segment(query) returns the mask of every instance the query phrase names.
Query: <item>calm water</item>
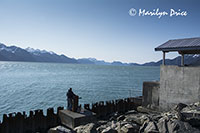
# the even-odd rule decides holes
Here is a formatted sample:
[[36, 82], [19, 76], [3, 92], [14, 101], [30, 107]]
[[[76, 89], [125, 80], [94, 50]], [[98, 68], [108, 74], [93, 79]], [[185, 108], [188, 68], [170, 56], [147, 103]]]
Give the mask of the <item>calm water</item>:
[[83, 98], [80, 101], [80, 103], [93, 103], [91, 102], [110, 100], [129, 97], [130, 96], [135, 96], [142, 95], [142, 85], [143, 81], [159, 80], [159, 67], [155, 67], [111, 66], [86, 65], [68, 64], [44, 63], [34, 63], [12, 62], [0, 62], [0, 121], [4, 113], [28, 111], [38, 109], [43, 109], [45, 110], [50, 107], [66, 106], [66, 93], [69, 87], [72, 87], [74, 92]]

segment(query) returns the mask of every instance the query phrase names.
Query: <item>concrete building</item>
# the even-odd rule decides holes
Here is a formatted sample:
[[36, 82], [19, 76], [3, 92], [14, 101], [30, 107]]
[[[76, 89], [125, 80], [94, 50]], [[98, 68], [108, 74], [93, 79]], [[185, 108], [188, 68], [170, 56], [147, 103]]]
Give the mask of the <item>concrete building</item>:
[[[150, 107], [158, 109], [162, 111], [164, 111], [168, 110], [178, 103], [184, 103], [188, 104], [194, 102], [200, 101], [200, 66], [185, 66], [184, 61], [184, 55], [187, 54], [200, 54], [200, 38], [189, 38], [185, 39], [182, 39], [170, 40], [154, 49], [156, 50], [154, 51], [162, 51], [163, 53], [163, 63], [160, 67], [160, 81], [158, 82], [144, 82], [143, 85], [143, 105], [145, 106], [150, 105]], [[182, 57], [181, 62], [181, 66], [175, 66], [165, 65], [165, 54], [169, 52], [178, 52]]]

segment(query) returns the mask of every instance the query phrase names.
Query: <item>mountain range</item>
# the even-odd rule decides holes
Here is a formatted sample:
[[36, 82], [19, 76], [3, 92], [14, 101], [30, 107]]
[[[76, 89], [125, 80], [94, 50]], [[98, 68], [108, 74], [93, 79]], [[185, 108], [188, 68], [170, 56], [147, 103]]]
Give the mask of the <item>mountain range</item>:
[[[70, 58], [64, 55], [63, 54], [59, 55], [51, 51], [42, 50], [30, 48], [23, 49], [19, 47], [15, 46], [7, 46], [1, 43], [0, 44], [0, 61], [15, 61], [34, 62], [45, 62], [64, 63], [84, 64], [107, 65], [111, 65], [124, 66], [158, 66], [162, 64], [162, 60], [155, 62], [148, 62], [143, 64], [131, 63], [123, 63], [119, 61], [107, 62], [106, 62], [103, 60], [98, 60], [94, 58], [82, 58], [80, 59]], [[200, 55], [185, 55], [185, 64], [190, 65], [200, 65]], [[166, 64], [169, 65], [180, 65], [181, 59], [181, 57], [179, 56], [173, 59], [166, 59]]]

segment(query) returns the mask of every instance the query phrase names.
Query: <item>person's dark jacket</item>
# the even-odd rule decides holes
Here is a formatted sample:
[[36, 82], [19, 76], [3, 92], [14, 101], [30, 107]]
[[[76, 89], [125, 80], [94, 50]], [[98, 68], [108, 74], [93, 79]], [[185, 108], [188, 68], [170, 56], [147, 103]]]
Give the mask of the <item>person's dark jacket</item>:
[[67, 93], [67, 98], [70, 99], [74, 99], [75, 95], [72, 91], [69, 90]]

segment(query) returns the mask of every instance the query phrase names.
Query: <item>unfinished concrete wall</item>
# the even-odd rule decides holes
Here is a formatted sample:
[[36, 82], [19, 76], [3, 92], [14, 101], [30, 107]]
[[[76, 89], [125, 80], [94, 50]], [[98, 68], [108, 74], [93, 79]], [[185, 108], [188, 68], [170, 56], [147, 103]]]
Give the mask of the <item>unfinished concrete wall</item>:
[[198, 101], [200, 100], [200, 67], [189, 67], [169, 66], [164, 66], [162, 65], [160, 69], [160, 82], [159, 101], [159, 106], [160, 110], [168, 110], [176, 104], [179, 103], [186, 103], [186, 104]]
[[160, 86], [159, 82], [153, 81], [149, 81], [151, 82], [143, 82], [143, 93], [142, 102], [142, 106], [148, 107], [154, 109], [158, 109], [159, 103], [159, 90]]

